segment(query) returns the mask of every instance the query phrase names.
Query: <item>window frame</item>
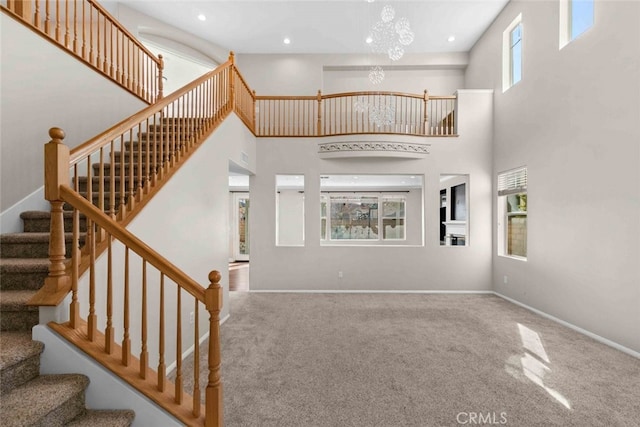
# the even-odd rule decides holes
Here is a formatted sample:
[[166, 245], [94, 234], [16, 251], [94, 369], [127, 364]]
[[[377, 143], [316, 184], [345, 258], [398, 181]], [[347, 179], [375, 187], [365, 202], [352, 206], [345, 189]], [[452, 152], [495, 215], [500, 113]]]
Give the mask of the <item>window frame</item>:
[[[503, 53], [502, 57], [503, 73], [503, 93], [521, 81], [523, 76], [524, 40], [524, 28], [522, 20], [522, 15], [520, 12], [516, 17], [504, 31], [503, 34]], [[519, 45], [519, 79], [514, 82], [514, 63], [513, 48], [515, 45]], [[519, 28], [520, 32], [520, 37], [517, 43], [512, 44], [511, 40], [513, 32]]]

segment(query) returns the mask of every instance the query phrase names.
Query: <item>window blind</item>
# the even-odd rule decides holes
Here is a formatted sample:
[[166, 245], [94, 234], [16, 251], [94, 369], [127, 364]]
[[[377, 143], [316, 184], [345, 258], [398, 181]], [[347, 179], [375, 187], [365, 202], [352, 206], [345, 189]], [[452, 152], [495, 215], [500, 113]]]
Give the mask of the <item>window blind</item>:
[[501, 196], [525, 192], [527, 189], [527, 168], [525, 167], [520, 168], [505, 172], [498, 175], [498, 195]]

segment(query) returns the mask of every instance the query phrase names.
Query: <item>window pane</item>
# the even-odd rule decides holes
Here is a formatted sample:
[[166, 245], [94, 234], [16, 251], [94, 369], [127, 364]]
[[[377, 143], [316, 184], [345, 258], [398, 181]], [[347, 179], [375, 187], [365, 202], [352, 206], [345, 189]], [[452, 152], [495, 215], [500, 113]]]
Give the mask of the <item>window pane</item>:
[[507, 255], [526, 257], [527, 239], [527, 193], [520, 193], [506, 196], [507, 208]]
[[330, 201], [331, 227], [331, 240], [378, 240], [378, 201], [377, 197], [363, 197], [331, 196]]
[[382, 222], [383, 232], [383, 239], [405, 239], [405, 197], [394, 197], [392, 198], [386, 197], [382, 199], [383, 209], [383, 218]]
[[522, 49], [522, 35], [521, 24], [518, 24], [512, 31], [510, 36], [511, 42], [511, 84], [513, 85], [521, 80]]
[[572, 40], [588, 29], [593, 25], [594, 15], [594, 4], [593, 0], [571, 0], [571, 38]]

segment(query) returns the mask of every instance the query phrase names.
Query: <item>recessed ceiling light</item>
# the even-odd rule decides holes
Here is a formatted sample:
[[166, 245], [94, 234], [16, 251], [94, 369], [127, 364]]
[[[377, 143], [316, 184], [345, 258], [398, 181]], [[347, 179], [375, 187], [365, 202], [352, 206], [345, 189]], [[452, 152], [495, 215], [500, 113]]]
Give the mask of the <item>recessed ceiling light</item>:
[[288, 38], [284, 38], [283, 43], [288, 45], [289, 44], [291, 43], [291, 40]]
[[365, 41], [367, 44], [371, 44], [372, 42], [372, 37], [370, 36], [368, 36]]
[[449, 36], [447, 40], [449, 41], [447, 42], [451, 42], [455, 41], [455, 36], [451, 35], [453, 36]]
[[201, 21], [205, 21], [206, 20], [206, 16], [204, 14], [200, 14], [196, 17]]

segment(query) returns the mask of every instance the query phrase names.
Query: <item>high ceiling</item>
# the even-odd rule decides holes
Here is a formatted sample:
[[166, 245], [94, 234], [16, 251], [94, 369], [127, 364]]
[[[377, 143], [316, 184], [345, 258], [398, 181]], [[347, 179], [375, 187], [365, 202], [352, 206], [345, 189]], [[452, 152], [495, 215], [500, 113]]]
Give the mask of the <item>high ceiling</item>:
[[[385, 5], [391, 5], [395, 10], [395, 19], [407, 18], [415, 35], [414, 41], [405, 48], [406, 53], [467, 52], [504, 7], [508, 0], [431, 0], [397, 1], [337, 0], [323, 1], [303, 0], [285, 1], [263, 0], [212, 0], [202, 1], [154, 0], [120, 0], [131, 8], [237, 53], [317, 53], [340, 54], [370, 53], [371, 49], [365, 40], [374, 24], [380, 20], [380, 12]], [[290, 44], [283, 44], [285, 38], [290, 38]], [[207, 19], [201, 20], [197, 17], [202, 14]], [[453, 36], [455, 40], [447, 41]]]

